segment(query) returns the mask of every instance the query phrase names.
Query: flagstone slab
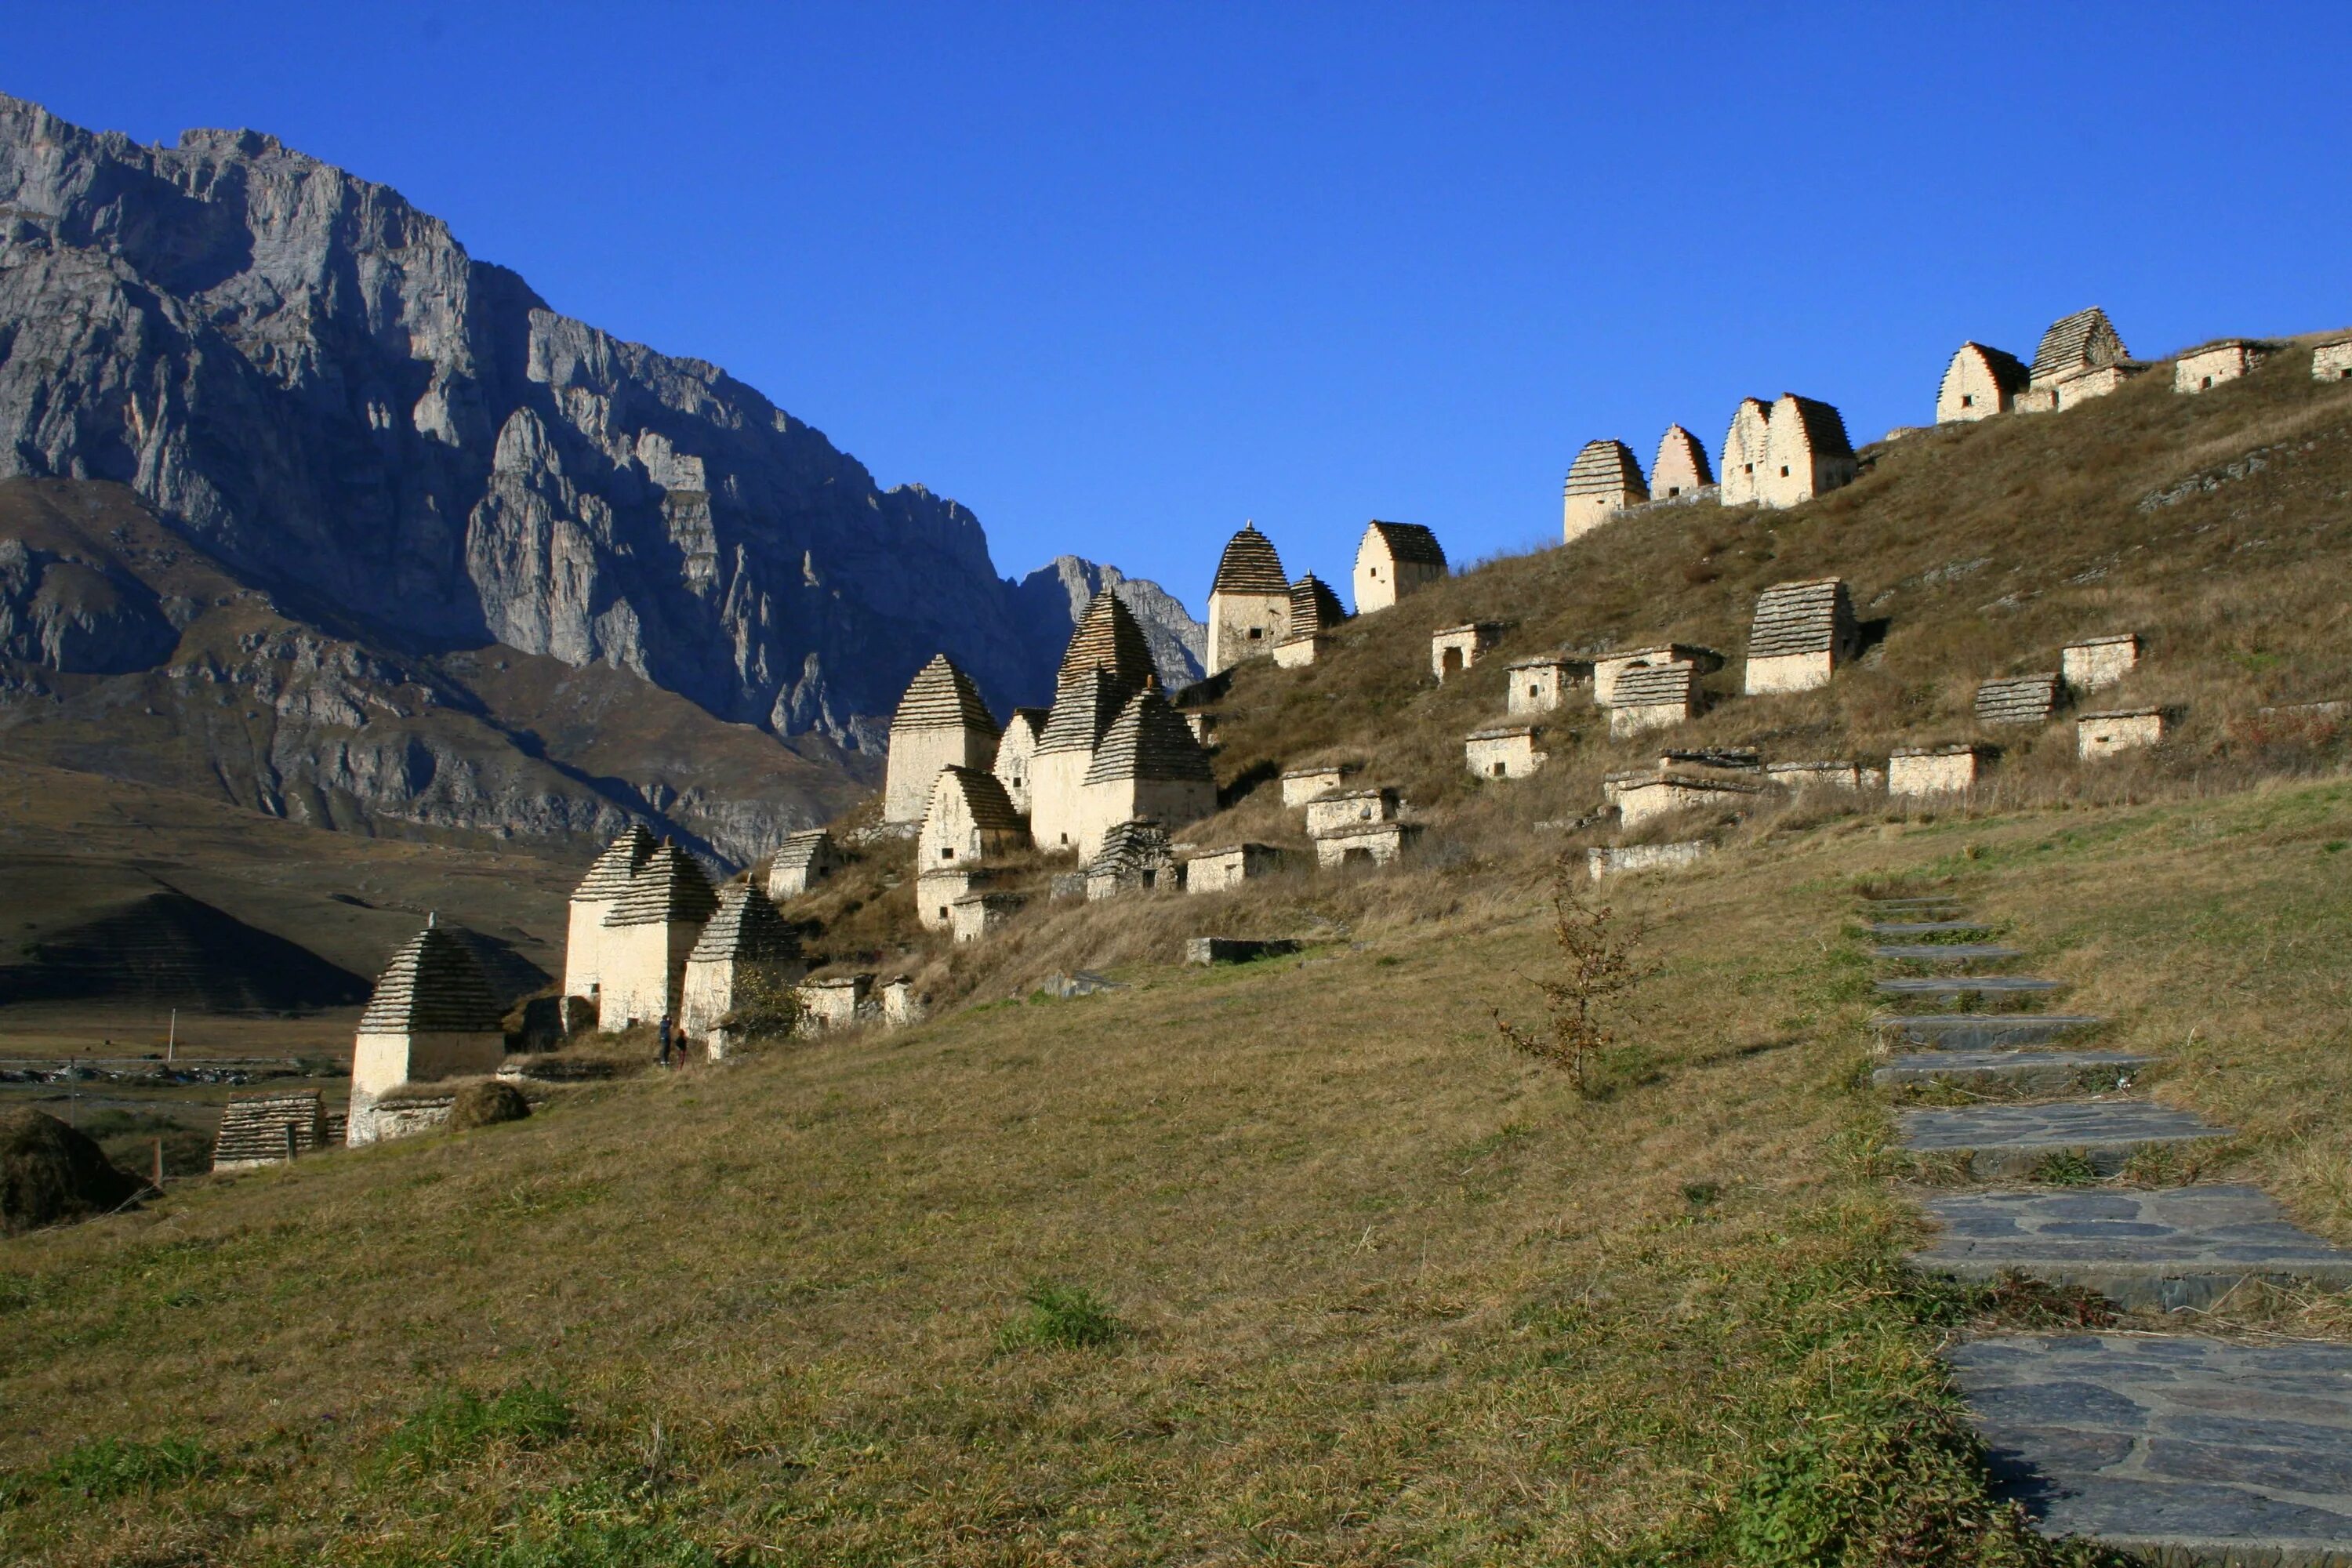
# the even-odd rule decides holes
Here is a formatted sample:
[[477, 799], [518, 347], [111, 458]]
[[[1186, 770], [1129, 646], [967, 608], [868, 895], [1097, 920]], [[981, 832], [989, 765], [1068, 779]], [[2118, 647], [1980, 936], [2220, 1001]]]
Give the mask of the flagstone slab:
[[1969, 1280], [1990, 1281], [2010, 1271], [2053, 1285], [2089, 1288], [2126, 1308], [2161, 1310], [2208, 1310], [2251, 1279], [2287, 1287], [2352, 1288], [2352, 1254], [2296, 1226], [2270, 1195], [2249, 1184], [2220, 1184], [2152, 1190], [2040, 1188], [1934, 1192], [1919, 1195], [1938, 1233], [1932, 1243], [1911, 1255], [1916, 1267]]
[[1874, 982], [1877, 990], [1887, 994], [1920, 997], [1934, 997], [1989, 994], [2025, 994], [2053, 992], [2064, 988], [2066, 983], [2049, 979], [2005, 975], [1882, 978]]
[[2039, 1044], [2098, 1026], [2105, 1019], [2091, 1015], [1946, 1013], [1910, 1015], [1881, 1014], [1870, 1018], [1870, 1027], [1893, 1034], [1907, 1043], [1946, 1049], [1983, 1049]]
[[1882, 960], [1923, 963], [2004, 961], [2022, 956], [2022, 950], [1995, 943], [1941, 943], [1937, 944], [1893, 944], [1877, 946], [1868, 950], [1872, 957]]
[[1916, 1153], [1969, 1157], [1969, 1173], [1979, 1181], [2031, 1177], [2052, 1155], [2078, 1154], [2098, 1176], [2116, 1175], [2134, 1156], [2145, 1151], [2229, 1136], [2229, 1130], [2209, 1123], [2195, 1112], [2138, 1100], [2112, 1100], [1913, 1110], [1898, 1112], [1901, 1140]]
[[2157, 1058], [2148, 1055], [2116, 1051], [2032, 1051], [1992, 1049], [1944, 1049], [1898, 1055], [1873, 1072], [1873, 1082], [1883, 1087], [1922, 1086], [1944, 1081], [1962, 1086], [1999, 1087], [2021, 1093], [2106, 1092], [2115, 1090]]
[[2310, 1342], [2242, 1344], [2187, 1336], [2002, 1335], [1958, 1346], [1948, 1357], [2002, 1497], [2019, 1501], [2044, 1535], [2088, 1537], [2168, 1563], [2352, 1564], [2352, 1346]]
[[1992, 930], [1990, 926], [1976, 921], [1953, 919], [1923, 921], [1868, 922], [1864, 928], [1869, 934], [1882, 936], [1918, 936], [1953, 934], [1968, 931], [1983, 931]]

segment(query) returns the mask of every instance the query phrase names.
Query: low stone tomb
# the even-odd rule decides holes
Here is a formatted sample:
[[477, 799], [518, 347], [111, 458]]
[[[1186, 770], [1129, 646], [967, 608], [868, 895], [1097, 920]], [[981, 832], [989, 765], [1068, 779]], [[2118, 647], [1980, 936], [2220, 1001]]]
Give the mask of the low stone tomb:
[[1496, 645], [1507, 628], [1501, 622], [1482, 622], [1444, 628], [1432, 634], [1431, 658], [1433, 672], [1442, 683], [1451, 674], [1457, 674], [1474, 666], [1481, 657]]
[[1678, 843], [1591, 848], [1586, 854], [1589, 879], [1596, 882], [1616, 875], [1652, 870], [1685, 868], [1713, 851], [1714, 846], [1705, 841], [1686, 841]]
[[[1026, 902], [1018, 893], [993, 890], [970, 893], [950, 906], [952, 940], [960, 945], [977, 942], [1004, 923]], [[1092, 881], [1089, 877], [1089, 897]]]
[[2268, 345], [2241, 339], [2228, 339], [2182, 353], [2175, 363], [2174, 391], [2180, 394], [2196, 394], [2244, 375], [2260, 365], [2268, 355]]
[[828, 832], [821, 828], [790, 834], [771, 861], [767, 885], [768, 898], [779, 901], [803, 894], [837, 871], [844, 862]]
[[1743, 690], [1749, 695], [1803, 691], [1829, 685], [1836, 668], [1854, 657], [1858, 645], [1857, 625], [1845, 584], [1839, 578], [1779, 584], [1765, 590], [1757, 600], [1745, 667]]
[[1367, 824], [1391, 821], [1398, 816], [1402, 803], [1398, 791], [1392, 787], [1381, 786], [1327, 793], [1306, 804], [1306, 826], [1309, 837], [1319, 837], [1326, 834]]
[[1361, 773], [1361, 763], [1341, 763], [1302, 767], [1286, 772], [1281, 778], [1282, 804], [1286, 808], [1299, 806], [1328, 792], [1341, 789], [1348, 779]]
[[1285, 862], [1285, 851], [1276, 847], [1256, 843], [1243, 843], [1195, 854], [1186, 864], [1183, 886], [1188, 893], [1205, 893], [1234, 889], [1248, 880], [1281, 870]]
[[290, 1162], [327, 1144], [326, 1115], [321, 1096], [316, 1091], [272, 1092], [233, 1095], [225, 1107], [215, 1139], [211, 1168], [215, 1173], [256, 1168]]
[[1184, 961], [1189, 964], [1206, 966], [1221, 963], [1244, 963], [1267, 957], [1286, 955], [1298, 952], [1301, 945], [1297, 941], [1284, 939], [1261, 940], [1204, 936], [1187, 939]]
[[1315, 837], [1318, 866], [1326, 868], [1356, 866], [1385, 866], [1395, 862], [1416, 843], [1423, 831], [1421, 825], [1391, 820], [1349, 824]]
[[2021, 726], [2048, 722], [2061, 698], [2060, 676], [2051, 671], [1983, 681], [1978, 688], [1973, 707], [1977, 722], [1990, 726]]
[[1507, 779], [1525, 777], [1540, 769], [1549, 754], [1535, 747], [1541, 731], [1533, 725], [1511, 725], [1490, 728], [1471, 733], [1465, 741], [1465, 767], [1472, 774], [1484, 778]]
[[2061, 676], [2067, 689], [2088, 692], [2119, 682], [2137, 665], [2140, 650], [2137, 634], [2125, 633], [2084, 639], [2068, 645], [2062, 650]]
[[1685, 661], [1639, 667], [1622, 672], [1613, 683], [1608, 703], [1611, 738], [1622, 739], [1688, 721], [1698, 711], [1697, 667]]
[[952, 924], [951, 907], [960, 898], [990, 886], [995, 879], [996, 872], [978, 866], [965, 865], [926, 869], [918, 876], [916, 889], [919, 922], [926, 930], [948, 930]]
[[799, 988], [801, 1006], [799, 1031], [804, 1034], [850, 1027], [859, 1021], [860, 1010], [868, 1005], [874, 979], [870, 972], [804, 982]]
[[1514, 715], [1549, 712], [1563, 706], [1571, 691], [1591, 682], [1593, 668], [1592, 660], [1554, 655], [1514, 662], [1507, 667], [1507, 711]]
[[1886, 780], [1883, 770], [1866, 768], [1855, 762], [1833, 760], [1774, 763], [1765, 766], [1762, 771], [1768, 784], [1790, 790], [1833, 789], [1858, 792], [1883, 787]]
[[879, 994], [883, 1022], [893, 1027], [906, 1026], [920, 1021], [924, 1015], [924, 1008], [916, 994], [913, 981], [909, 975], [894, 975], [882, 984]]
[[1886, 787], [1891, 796], [1922, 797], [1967, 794], [1976, 787], [1992, 755], [1987, 748], [1968, 744], [1947, 745], [1897, 749], [1891, 753], [1886, 773]]
[[1592, 660], [1593, 701], [1603, 708], [1613, 704], [1616, 682], [1628, 672], [1649, 667], [1679, 664], [1693, 666], [1701, 675], [1723, 668], [1724, 656], [1716, 650], [1695, 645], [1668, 644], [1594, 655]]
[[1614, 784], [1614, 800], [1620, 810], [1622, 826], [1630, 828], [1655, 817], [1681, 810], [1708, 807], [1734, 807], [1744, 805], [1765, 793], [1763, 785], [1724, 775], [1676, 771], [1629, 778], [1620, 775]]
[[2352, 337], [2317, 345], [2314, 352], [2312, 373], [2315, 381], [2340, 381], [2352, 380]]
[[2162, 708], [2150, 707], [2082, 713], [2076, 720], [2078, 760], [2088, 761], [2111, 756], [2126, 751], [2156, 746], [2165, 738], [2167, 717]]

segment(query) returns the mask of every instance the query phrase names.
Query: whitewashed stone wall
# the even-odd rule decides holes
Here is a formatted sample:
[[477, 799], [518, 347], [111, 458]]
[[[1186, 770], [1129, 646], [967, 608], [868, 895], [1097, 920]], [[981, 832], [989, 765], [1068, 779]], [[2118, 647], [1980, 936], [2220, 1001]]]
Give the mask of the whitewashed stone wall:
[[1700, 807], [1732, 807], [1746, 805], [1763, 793], [1759, 785], [1737, 782], [1664, 773], [1641, 780], [1621, 782], [1615, 787], [1615, 800], [1620, 811], [1622, 826], [1629, 829], [1655, 817], [1678, 811]]
[[1713, 846], [1704, 841], [1688, 841], [1681, 843], [1592, 848], [1587, 851], [1588, 875], [1595, 883], [1615, 875], [1643, 871], [1685, 868], [1713, 850]]
[[1787, 762], [1767, 764], [1763, 770], [1768, 784], [1801, 793], [1806, 790], [1832, 789], [1858, 793], [1885, 787], [1885, 773], [1851, 761], [1821, 761], [1817, 762]]
[[2315, 380], [2325, 381], [2352, 380], [2352, 338], [2324, 344], [2315, 349], [2312, 373]]
[[1729, 506], [1757, 503], [1759, 496], [1759, 481], [1767, 458], [1771, 407], [1758, 398], [1743, 398], [1727, 430], [1718, 479], [1720, 505]]
[[916, 898], [919, 923], [927, 930], [949, 930], [952, 924], [951, 907], [958, 900], [988, 885], [992, 873], [973, 865], [956, 868], [926, 868], [917, 877]]
[[1302, 806], [1318, 795], [1341, 788], [1349, 778], [1361, 771], [1357, 764], [1341, 763], [1290, 770], [1281, 777], [1282, 803], [1286, 808]]
[[569, 904], [564, 964], [563, 994], [567, 996], [594, 997], [599, 992], [604, 921], [617, 901], [612, 898], [583, 900], [574, 898]]
[[635, 1024], [651, 1024], [665, 1016], [678, 1017], [686, 961], [700, 933], [701, 922], [670, 921], [604, 927], [603, 931], [602, 984], [597, 996], [599, 1028], [614, 1032]]
[[1288, 631], [1291, 601], [1286, 587], [1282, 593], [1256, 594], [1223, 592], [1210, 595], [1207, 637], [1209, 659], [1205, 674], [1215, 675], [1249, 658], [1269, 654]]
[[1495, 623], [1477, 623], [1441, 629], [1432, 634], [1431, 662], [1433, 672], [1442, 683], [1450, 673], [1459, 673], [1471, 668], [1499, 641], [1503, 628]]
[[966, 729], [938, 728], [893, 731], [887, 765], [884, 820], [895, 823], [911, 823], [921, 819], [940, 771], [950, 765], [989, 771], [994, 760], [994, 738]]
[[1974, 790], [1980, 779], [1985, 758], [1977, 749], [1962, 746], [1898, 750], [1890, 756], [1886, 777], [1889, 795], [1900, 797], [1916, 797], [1963, 795]]
[[1310, 837], [1317, 837], [1369, 824], [1395, 820], [1401, 805], [1396, 790], [1384, 788], [1332, 792], [1306, 802], [1306, 828]]
[[1084, 784], [1076, 839], [1080, 865], [1089, 862], [1101, 849], [1105, 835], [1122, 823], [1147, 817], [1172, 829], [1213, 815], [1217, 809], [1216, 785], [1210, 780], [1124, 779]]
[[1507, 673], [1507, 712], [1517, 715], [1554, 711], [1565, 705], [1571, 691], [1590, 679], [1591, 665], [1562, 659], [1527, 660], [1510, 666]]
[[1936, 417], [1938, 424], [1980, 420], [2008, 410], [2015, 398], [2013, 389], [2002, 385], [1987, 356], [1976, 343], [1967, 343], [1955, 353], [1938, 389]]
[[738, 1006], [739, 997], [756, 999], [754, 987], [781, 989], [796, 985], [808, 968], [803, 962], [697, 961], [689, 959], [683, 979], [683, 997], [677, 1023], [680, 1033], [707, 1043], [710, 1060], [723, 1060], [740, 1042], [720, 1022]]
[[1018, 897], [1008, 893], [982, 892], [968, 895], [951, 907], [953, 941], [960, 945], [978, 942], [1004, 923], [1022, 905]]
[[2167, 719], [2160, 709], [2151, 708], [2080, 714], [2077, 719], [2078, 760], [2097, 760], [2128, 751], [2156, 746], [2165, 738]]
[[2174, 389], [2177, 394], [2193, 395], [2241, 377], [2255, 368], [2267, 357], [2261, 346], [2235, 340], [2208, 346], [2181, 354], [2175, 363]]
[[404, 1084], [495, 1072], [503, 1058], [506, 1042], [499, 1033], [362, 1033], [356, 1037], [345, 1140], [348, 1146], [359, 1146], [423, 1128], [402, 1129], [393, 1116], [378, 1110], [381, 1097]]
[[1033, 838], [1039, 848], [1052, 852], [1072, 847], [1079, 841], [1086, 777], [1093, 760], [1092, 750], [1070, 750], [1034, 754], [1030, 763], [1031, 816]]
[[1469, 773], [1481, 778], [1509, 779], [1527, 777], [1539, 769], [1548, 759], [1548, 753], [1536, 748], [1537, 731], [1529, 727], [1516, 727], [1475, 732], [1465, 739], [1465, 764]]
[[1269, 875], [1282, 868], [1284, 862], [1283, 851], [1274, 847], [1250, 842], [1205, 852], [1192, 857], [1187, 863], [1184, 883], [1187, 893], [1208, 893], [1237, 889], [1248, 880]]
[[1352, 864], [1388, 865], [1396, 862], [1418, 838], [1422, 831], [1420, 825], [1389, 821], [1355, 825], [1314, 837], [1318, 866], [1327, 869]]
[[1016, 712], [1001, 735], [992, 771], [1004, 789], [1015, 810], [1026, 815], [1032, 812], [1031, 775], [1042, 720], [1034, 710]]
[[2095, 690], [2120, 682], [2137, 664], [2140, 646], [2136, 634], [2125, 634], [2089, 639], [2068, 645], [2062, 650], [2061, 669], [2063, 681], [2069, 689], [2079, 691]]
[[869, 973], [805, 983], [800, 988], [802, 1033], [808, 1034], [849, 1027], [859, 1022], [859, 1011], [868, 1003], [874, 978]]

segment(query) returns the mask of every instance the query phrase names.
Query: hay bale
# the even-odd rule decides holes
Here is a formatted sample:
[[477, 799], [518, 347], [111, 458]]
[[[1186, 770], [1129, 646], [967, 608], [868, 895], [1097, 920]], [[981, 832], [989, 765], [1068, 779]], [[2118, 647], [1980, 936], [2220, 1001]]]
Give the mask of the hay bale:
[[27, 1110], [0, 1115], [0, 1233], [13, 1235], [47, 1226], [79, 1220], [116, 1210], [142, 1191], [145, 1184], [114, 1166], [93, 1140], [47, 1113]]
[[469, 1082], [457, 1091], [446, 1123], [451, 1130], [457, 1131], [522, 1120], [530, 1114], [530, 1105], [521, 1092], [512, 1085], [494, 1079]]

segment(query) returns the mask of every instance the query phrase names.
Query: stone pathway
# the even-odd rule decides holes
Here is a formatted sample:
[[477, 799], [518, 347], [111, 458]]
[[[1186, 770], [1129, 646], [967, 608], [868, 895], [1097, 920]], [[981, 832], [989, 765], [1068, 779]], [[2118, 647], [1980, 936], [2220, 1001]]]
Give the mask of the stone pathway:
[[1943, 943], [1925, 944], [1884, 945], [1870, 949], [1871, 956], [1882, 960], [1922, 963], [1933, 963], [2003, 961], [2022, 956], [2022, 950], [1993, 943]]
[[1880, 992], [1895, 995], [1936, 997], [1991, 994], [2025, 994], [2047, 993], [2063, 989], [2063, 983], [2048, 979], [2000, 975], [1882, 978], [1874, 983]]
[[1938, 935], [1974, 931], [1989, 931], [1993, 928], [1972, 921], [1952, 919], [1923, 921], [1869, 922], [1864, 928], [1869, 934], [1886, 937]]
[[[2128, 1187], [2103, 1184], [2135, 1159], [2189, 1152], [2230, 1133], [2192, 1112], [2128, 1097], [2155, 1058], [2069, 1043], [2103, 1021], [2082, 1013], [1897, 1012], [1873, 1018], [1873, 1026], [1906, 1047], [1873, 1072], [1878, 1085], [1985, 1099], [1983, 1103], [1898, 1110], [1901, 1142], [1942, 1179], [2008, 1184], [1943, 1186], [1918, 1194], [1937, 1235], [1912, 1257], [1916, 1267], [1980, 1283], [2012, 1278], [2094, 1291], [2127, 1310], [2206, 1312], [2251, 1285], [2352, 1289], [2352, 1254], [2295, 1226], [2264, 1192], [2242, 1184]], [[2003, 1496], [2019, 1500], [2046, 1535], [2088, 1537], [2169, 1563], [2352, 1564], [2352, 1346], [2309, 1342], [2247, 1344], [2179, 1332], [2065, 1334], [1998, 1333], [1960, 1345], [1948, 1357]], [[2016, 975], [1880, 978], [1877, 990], [1896, 1001], [1933, 1005], [1981, 994], [2046, 994], [2063, 983]], [[1871, 901], [1873, 936], [1980, 931], [1954, 900]], [[1932, 947], [1879, 947], [1872, 955], [1893, 962], [1983, 962], [2017, 955], [1990, 943]], [[1902, 918], [1933, 909], [1935, 921]]]

